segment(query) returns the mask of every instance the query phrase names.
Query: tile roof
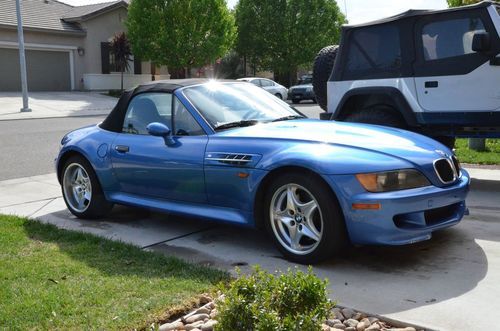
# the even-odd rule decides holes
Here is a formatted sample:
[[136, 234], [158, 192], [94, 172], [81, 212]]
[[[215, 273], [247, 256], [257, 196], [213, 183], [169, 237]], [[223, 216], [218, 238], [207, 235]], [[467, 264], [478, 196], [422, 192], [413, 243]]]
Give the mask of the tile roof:
[[87, 17], [102, 11], [113, 8], [119, 5], [126, 5], [125, 1], [119, 0], [116, 1], [108, 2], [89, 5], [74, 7], [63, 15], [62, 18], [67, 21], [73, 21], [83, 19]]
[[[49, 30], [62, 32], [79, 33], [86, 33], [76, 22], [89, 17], [102, 11], [123, 5], [127, 5], [127, 2], [121, 0], [85, 6], [73, 6], [54, 0], [22, 0], [21, 6], [22, 6], [23, 25], [25, 29], [30, 29]], [[10, 26], [15, 28], [17, 24], [16, 9], [15, 0], [0, 0], [0, 26]]]

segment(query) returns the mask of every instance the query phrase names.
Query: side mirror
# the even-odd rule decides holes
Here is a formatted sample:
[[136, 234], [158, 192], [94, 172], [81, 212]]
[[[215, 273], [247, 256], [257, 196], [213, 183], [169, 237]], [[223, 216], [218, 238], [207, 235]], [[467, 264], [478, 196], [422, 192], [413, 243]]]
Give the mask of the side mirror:
[[488, 32], [478, 32], [474, 34], [472, 44], [472, 50], [480, 53], [489, 51], [491, 48], [491, 41], [490, 36]]
[[176, 143], [171, 135], [171, 131], [165, 124], [157, 122], [153, 122], [153, 123], [148, 124], [146, 128], [148, 132], [150, 135], [164, 138], [165, 144], [168, 146], [173, 145]]

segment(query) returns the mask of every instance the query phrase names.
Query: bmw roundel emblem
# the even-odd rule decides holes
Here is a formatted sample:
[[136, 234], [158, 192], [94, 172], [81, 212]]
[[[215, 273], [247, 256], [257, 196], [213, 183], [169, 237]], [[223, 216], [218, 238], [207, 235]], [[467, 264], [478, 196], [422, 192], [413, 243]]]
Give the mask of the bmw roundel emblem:
[[448, 158], [449, 156], [447, 153], [441, 150], [436, 150], [434, 151], [444, 157]]

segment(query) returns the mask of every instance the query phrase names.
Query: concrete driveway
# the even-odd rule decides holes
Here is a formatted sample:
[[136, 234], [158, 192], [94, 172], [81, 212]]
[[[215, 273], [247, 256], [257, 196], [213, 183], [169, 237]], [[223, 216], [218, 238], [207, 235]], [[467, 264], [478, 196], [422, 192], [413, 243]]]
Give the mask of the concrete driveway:
[[[491, 317], [497, 316], [500, 305], [500, 217], [500, 182], [489, 179], [500, 179], [500, 172], [496, 170], [485, 171], [470, 169], [473, 177], [472, 190], [468, 202], [472, 214], [455, 227], [436, 233], [432, 240], [410, 246], [394, 247], [354, 247], [343, 256], [315, 266], [314, 270], [320, 277], [329, 279], [331, 295], [340, 304], [441, 330], [473, 330], [494, 329]], [[64, 228], [88, 232], [109, 238], [132, 243], [143, 248], [181, 257], [197, 263], [214, 266], [233, 271], [237, 265], [245, 272], [249, 271], [252, 265], [257, 264], [270, 271], [296, 267], [284, 260], [264, 233], [210, 222], [124, 207], [115, 207], [108, 218], [97, 221], [84, 221], [76, 219], [68, 212], [60, 195], [60, 189], [54, 174], [46, 175], [0, 182], [0, 213], [18, 214], [35, 218]]]
[[98, 92], [29, 92], [29, 106], [32, 110], [31, 112], [21, 113], [20, 110], [22, 106], [22, 96], [20, 92], [0, 92], [0, 120], [9, 120], [56, 117], [79, 116], [91, 116], [107, 114], [114, 106], [118, 99], [113, 97], [105, 96]]

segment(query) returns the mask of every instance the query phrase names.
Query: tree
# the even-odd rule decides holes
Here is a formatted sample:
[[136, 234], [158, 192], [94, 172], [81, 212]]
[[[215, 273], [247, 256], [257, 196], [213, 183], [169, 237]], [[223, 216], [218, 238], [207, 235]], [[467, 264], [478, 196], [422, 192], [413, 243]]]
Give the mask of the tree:
[[457, 7], [472, 4], [479, 2], [481, 0], [447, 0], [449, 7]]
[[449, 7], [457, 7], [461, 6], [474, 4], [483, 1], [481, 0], [447, 0]]
[[244, 73], [244, 69], [241, 63], [241, 59], [239, 55], [234, 51], [228, 52], [228, 54], [218, 61], [215, 67], [216, 73], [216, 77], [227, 79], [235, 79], [240, 78], [247, 75]]
[[167, 65], [171, 72], [196, 66], [201, 66], [214, 61], [227, 53], [235, 39], [235, 31], [234, 18], [227, 7], [225, 0], [132, 0], [128, 13], [128, 18], [126, 23], [134, 54], [145, 60], [149, 60], [159, 65]]
[[122, 32], [115, 35], [112, 40], [110, 44], [110, 52], [114, 57], [115, 62], [117, 67], [121, 74], [121, 86], [120, 88], [123, 92], [123, 76], [125, 71], [130, 69], [130, 62], [132, 54], [130, 44], [126, 35], [124, 32]]
[[346, 22], [335, 0], [240, 0], [236, 8], [235, 18], [238, 29], [238, 38], [236, 44], [236, 50], [242, 55], [261, 68], [274, 71], [276, 80], [288, 86], [296, 82], [296, 73], [299, 67], [310, 65], [318, 51], [325, 46], [339, 42], [341, 24]]

